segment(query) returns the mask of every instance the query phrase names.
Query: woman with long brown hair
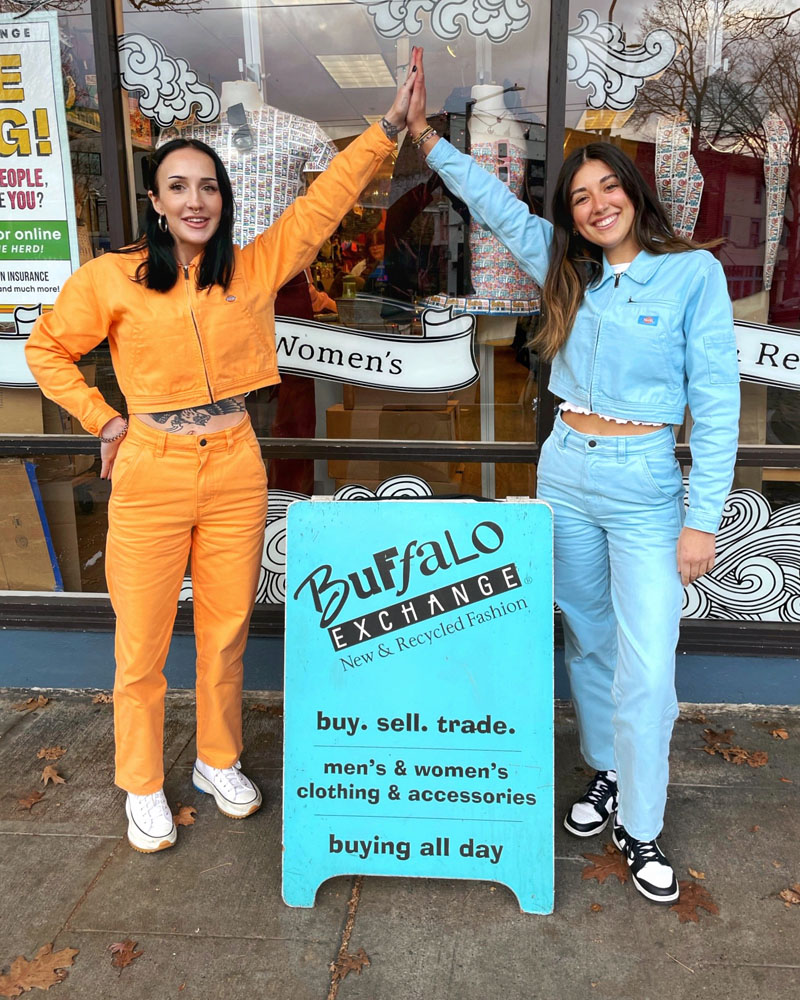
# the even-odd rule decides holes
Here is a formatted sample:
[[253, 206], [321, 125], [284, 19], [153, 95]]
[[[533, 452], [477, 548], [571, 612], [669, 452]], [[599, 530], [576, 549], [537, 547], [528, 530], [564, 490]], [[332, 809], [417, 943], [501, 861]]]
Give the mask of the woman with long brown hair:
[[[563, 617], [566, 659], [584, 758], [596, 772], [583, 796], [568, 809], [565, 829], [582, 838], [601, 832], [613, 816], [613, 840], [626, 856], [636, 889], [653, 902], [673, 903], [680, 894], [674, 872], [656, 840], [662, 829], [667, 794], [669, 742], [677, 710], [674, 676], [683, 587], [713, 568], [716, 534], [733, 474], [738, 437], [738, 371], [731, 305], [722, 266], [703, 246], [677, 235], [658, 201], [631, 160], [611, 143], [592, 143], [567, 156], [553, 195], [553, 225], [534, 215], [498, 179], [439, 137], [426, 123], [424, 79], [420, 62], [407, 120], [412, 139], [453, 192], [507, 247], [543, 289], [541, 326], [533, 344], [552, 365], [549, 389], [562, 400], [552, 433], [543, 446], [538, 467], [538, 496], [553, 507], [555, 536], [555, 596]], [[682, 424], [687, 404], [692, 416], [692, 466], [687, 509], [681, 472], [674, 455], [674, 425]]]

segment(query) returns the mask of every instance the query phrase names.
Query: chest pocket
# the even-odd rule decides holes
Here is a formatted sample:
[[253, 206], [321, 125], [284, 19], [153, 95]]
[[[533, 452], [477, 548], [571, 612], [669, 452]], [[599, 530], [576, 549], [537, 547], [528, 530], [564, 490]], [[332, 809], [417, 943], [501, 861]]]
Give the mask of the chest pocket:
[[607, 337], [603, 351], [604, 373], [608, 381], [608, 394], [615, 399], [630, 401], [637, 399], [656, 399], [665, 388], [675, 390], [682, 385], [683, 358], [682, 335], [678, 318], [678, 304], [665, 299], [643, 298], [637, 301], [631, 296], [627, 301], [615, 303], [608, 318], [602, 325]]

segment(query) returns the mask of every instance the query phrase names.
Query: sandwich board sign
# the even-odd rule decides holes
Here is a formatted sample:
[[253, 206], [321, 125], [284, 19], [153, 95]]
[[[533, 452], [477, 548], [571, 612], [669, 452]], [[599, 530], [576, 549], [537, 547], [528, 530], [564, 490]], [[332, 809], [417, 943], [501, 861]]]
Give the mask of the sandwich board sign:
[[483, 503], [457, 501], [314, 501], [294, 503], [288, 510], [283, 819], [283, 899], [289, 906], [312, 907], [318, 886], [329, 877], [354, 874], [491, 880], [509, 886], [525, 913], [550, 913], [553, 907], [553, 637], [552, 516], [549, 506], [538, 501]]

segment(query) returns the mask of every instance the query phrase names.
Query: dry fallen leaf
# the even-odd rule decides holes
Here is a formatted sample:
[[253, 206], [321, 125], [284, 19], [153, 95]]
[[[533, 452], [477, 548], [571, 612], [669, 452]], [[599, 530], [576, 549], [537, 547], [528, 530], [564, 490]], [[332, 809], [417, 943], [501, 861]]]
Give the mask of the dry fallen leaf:
[[177, 807], [178, 811], [174, 814], [173, 819], [176, 826], [186, 826], [195, 824], [196, 808], [189, 805], [182, 805], [177, 802]]
[[679, 717], [679, 721], [696, 724], [703, 724], [708, 721], [706, 716], [702, 713], [698, 713], [693, 715], [682, 715]]
[[793, 905], [800, 905], [800, 884], [796, 883], [789, 888], [782, 890], [779, 894], [780, 898], [783, 899], [787, 908], [791, 907]]
[[23, 702], [17, 703], [11, 706], [14, 711], [32, 711], [45, 706], [49, 703], [50, 699], [40, 694], [37, 698], [32, 697]]
[[143, 950], [135, 951], [138, 942], [128, 939], [121, 942], [116, 942], [108, 946], [108, 950], [112, 953], [112, 966], [121, 970], [132, 963], [135, 959], [139, 957], [143, 954]]
[[44, 798], [44, 792], [37, 790], [30, 794], [27, 798], [19, 799], [18, 803], [21, 808], [30, 811], [32, 807]]
[[783, 728], [778, 728], [770, 730], [770, 735], [776, 739], [785, 740], [789, 738], [789, 734], [787, 730]]
[[692, 877], [697, 879], [704, 880], [705, 878], [705, 873], [696, 871], [690, 867], [688, 869], [689, 873]]
[[765, 766], [768, 762], [768, 754], [764, 751], [750, 751], [747, 762], [751, 768]]
[[601, 885], [607, 878], [612, 875], [616, 876], [620, 882], [627, 882], [629, 873], [627, 863], [620, 852], [611, 844], [606, 843], [603, 849], [605, 854], [601, 855], [586, 854], [582, 856], [592, 863], [582, 870], [582, 879], [596, 878]]
[[8, 974], [0, 974], [0, 997], [16, 997], [35, 988], [43, 991], [64, 980], [68, 974], [66, 970], [74, 964], [74, 957], [79, 953], [79, 949], [65, 948], [56, 953], [52, 953], [52, 942], [41, 946], [34, 959], [29, 961], [22, 955], [17, 956], [12, 963]]
[[760, 826], [758, 825], [754, 825], [754, 826], [750, 828], [752, 829], [749, 831], [754, 833], [759, 831], [760, 830]]
[[707, 890], [693, 881], [679, 881], [680, 897], [677, 903], [674, 904], [669, 908], [677, 913], [681, 923], [690, 922], [699, 922], [697, 908], [701, 907], [713, 915], [717, 915], [719, 910]]
[[780, 781], [784, 783], [793, 783], [793, 780], [781, 776]]
[[57, 771], [52, 765], [48, 765], [43, 770], [41, 779], [45, 786], [51, 781], [55, 784], [61, 784], [66, 783], [66, 779], [60, 776]]
[[332, 974], [334, 983], [337, 983], [344, 979], [351, 972], [355, 972], [360, 975], [363, 967], [371, 964], [369, 959], [362, 946], [355, 954], [345, 952], [338, 957], [337, 961], [330, 964], [330, 970]]
[[597, 903], [593, 903], [590, 907], [591, 912], [600, 912], [604, 909], [602, 905]]
[[66, 752], [65, 748], [60, 746], [42, 747], [37, 753], [37, 759], [55, 760], [60, 759]]
[[732, 744], [732, 738], [735, 732], [733, 729], [727, 729], [721, 732], [716, 731], [710, 728], [703, 730], [703, 738], [709, 746], [717, 747], [721, 744]]
[[113, 703], [113, 694], [105, 692], [100, 692], [94, 696], [92, 700], [92, 704], [109, 704]]
[[274, 717], [283, 717], [283, 705], [269, 705], [262, 703], [256, 703], [250, 707], [250, 710], [267, 714]]

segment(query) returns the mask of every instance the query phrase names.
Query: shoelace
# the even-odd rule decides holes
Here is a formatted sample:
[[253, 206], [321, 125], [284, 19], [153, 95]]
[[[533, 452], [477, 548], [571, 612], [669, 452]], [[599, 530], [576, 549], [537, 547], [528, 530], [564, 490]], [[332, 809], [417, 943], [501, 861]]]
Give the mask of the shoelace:
[[172, 820], [171, 814], [162, 796], [158, 792], [143, 796], [137, 796], [140, 806], [149, 818], [160, 818]]
[[650, 841], [646, 842], [640, 841], [634, 841], [632, 844], [629, 840], [627, 847], [632, 860], [638, 859], [646, 864], [652, 861], [656, 861], [660, 862], [662, 857], [661, 852], [655, 841]]
[[584, 799], [593, 805], [597, 805], [603, 798], [605, 798], [612, 789], [612, 782], [603, 774], [598, 773], [594, 779], [589, 783]]
[[221, 775], [229, 784], [232, 788], [234, 792], [243, 791], [250, 791], [250, 784], [240, 771], [236, 766], [221, 770]]

